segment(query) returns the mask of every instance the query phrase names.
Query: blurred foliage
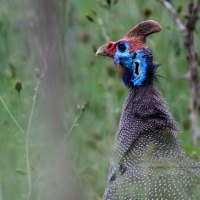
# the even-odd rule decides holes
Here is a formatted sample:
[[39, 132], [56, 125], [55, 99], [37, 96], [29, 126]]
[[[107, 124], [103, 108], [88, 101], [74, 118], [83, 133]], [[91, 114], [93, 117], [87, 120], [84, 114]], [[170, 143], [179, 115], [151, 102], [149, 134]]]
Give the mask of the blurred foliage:
[[[181, 130], [179, 136], [188, 155], [198, 160], [200, 159], [200, 150], [192, 146], [191, 135], [188, 112], [189, 94], [187, 81], [182, 80], [182, 76], [187, 73], [187, 57], [180, 34], [169, 15], [157, 1], [153, 0], [146, 1], [142, 0], [135, 1], [131, 0], [122, 1], [118, 0], [85, 0], [83, 1], [70, 1], [70, 6], [62, 10], [64, 16], [68, 18], [68, 30], [63, 30], [63, 36], [68, 31], [66, 42], [71, 43], [71, 56], [66, 59], [66, 63], [72, 63], [71, 86], [73, 90], [70, 105], [70, 125], [80, 112], [75, 109], [80, 110], [81, 106], [85, 106], [84, 111], [78, 121], [79, 126], [74, 127], [67, 139], [67, 144], [70, 148], [74, 169], [78, 175], [82, 186], [84, 195], [83, 199], [91, 200], [100, 199], [104, 190], [110, 160], [113, 150], [113, 145], [122, 106], [124, 99], [128, 92], [117, 73], [111, 58], [95, 58], [95, 52], [98, 47], [110, 40], [117, 40], [123, 37], [129, 29], [142, 20], [151, 19], [158, 21], [162, 26], [162, 32], [148, 38], [148, 43], [154, 54], [155, 62], [161, 64], [158, 74], [158, 84]], [[28, 19], [24, 15], [30, 8], [26, 8], [23, 0], [13, 1], [0, 0], [0, 95], [23, 128], [27, 123], [27, 113], [29, 113], [36, 79], [34, 72], [35, 63], [31, 61], [31, 47], [27, 45], [27, 37], [25, 27]], [[26, 192], [26, 183], [25, 144], [24, 137], [17, 128], [0, 102], [0, 125], [1, 129], [0, 136], [0, 197], [5, 200], [14, 199], [23, 199]], [[37, 153], [37, 146], [43, 145], [34, 137], [34, 144], [31, 148], [31, 169], [34, 170], [34, 162], [38, 162]], [[182, 18], [186, 17], [184, 11], [187, 0], [173, 1]], [[200, 52], [200, 22], [196, 30], [196, 46]]]

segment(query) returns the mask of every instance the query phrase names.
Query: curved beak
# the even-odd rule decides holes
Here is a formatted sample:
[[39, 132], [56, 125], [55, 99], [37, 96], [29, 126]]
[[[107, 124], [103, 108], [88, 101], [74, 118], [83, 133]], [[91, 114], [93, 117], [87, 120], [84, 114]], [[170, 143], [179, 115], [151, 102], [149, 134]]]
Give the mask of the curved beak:
[[108, 56], [109, 55], [108, 48], [108, 44], [106, 44], [102, 46], [97, 50], [96, 55], [96, 56], [100, 55], [98, 56]]

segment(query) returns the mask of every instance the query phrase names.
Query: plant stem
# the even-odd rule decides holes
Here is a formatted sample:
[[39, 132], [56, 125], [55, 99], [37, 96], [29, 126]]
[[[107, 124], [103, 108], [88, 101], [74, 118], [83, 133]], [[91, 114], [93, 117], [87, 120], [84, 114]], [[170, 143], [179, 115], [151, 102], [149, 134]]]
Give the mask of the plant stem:
[[25, 145], [26, 157], [27, 173], [28, 185], [28, 189], [27, 200], [30, 200], [32, 191], [32, 187], [31, 172], [30, 168], [29, 151], [29, 144], [30, 134], [32, 119], [35, 108], [36, 99], [37, 95], [40, 82], [40, 81], [41, 80], [37, 79], [36, 87], [35, 88], [35, 92], [33, 97], [31, 109], [29, 117], [27, 130], [26, 133]]
[[68, 137], [74, 128], [76, 125], [77, 127], [77, 122], [82, 115], [83, 114], [83, 110], [80, 110], [79, 114], [76, 116], [69, 130], [67, 131], [64, 141], [66, 141]]
[[26, 162], [27, 173], [28, 187], [27, 200], [30, 200], [32, 191], [32, 187], [31, 172], [30, 167], [29, 150], [29, 142], [30, 134], [32, 119], [35, 108], [36, 99], [40, 82], [40, 79], [37, 79], [37, 81], [36, 85], [32, 102], [32, 104], [27, 127], [26, 134], [25, 133], [24, 129], [22, 128], [16, 119], [11, 112], [1, 96], [0, 95], [0, 100], [2, 103], [5, 109], [11, 118], [19, 129], [25, 136], [25, 144]]
[[110, 39], [110, 38], [106, 30], [103, 22], [101, 18], [98, 18], [98, 25], [100, 25], [102, 33], [106, 41], [109, 41]]
[[5, 109], [9, 115], [16, 125], [20, 131], [24, 134], [25, 134], [25, 131], [24, 130], [20, 125], [16, 119], [11, 112], [6, 104], [1, 96], [0, 95], [0, 100], [2, 103]]

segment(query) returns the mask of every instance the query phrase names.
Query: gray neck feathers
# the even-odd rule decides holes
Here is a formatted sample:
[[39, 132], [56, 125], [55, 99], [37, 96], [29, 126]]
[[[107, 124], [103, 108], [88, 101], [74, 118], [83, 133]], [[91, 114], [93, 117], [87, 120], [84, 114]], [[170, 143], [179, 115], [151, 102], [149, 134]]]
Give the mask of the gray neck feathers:
[[156, 160], [165, 158], [169, 160], [177, 159], [177, 157], [182, 157], [183, 153], [181, 149], [179, 141], [176, 136], [178, 130], [175, 122], [172, 116], [168, 110], [167, 106], [155, 84], [153, 84], [137, 89], [131, 89], [124, 103], [121, 117], [117, 133], [115, 147], [115, 151], [113, 157], [111, 161], [111, 168], [110, 179], [115, 171], [125, 167], [127, 168], [131, 167], [136, 164], [146, 162], [150, 163]]
[[119, 127], [117, 134], [117, 142], [121, 144], [125, 149], [131, 147], [129, 146], [141, 137], [146, 134], [152, 134], [156, 137], [157, 135], [165, 133], [172, 136], [172, 137], [176, 137], [177, 127], [175, 122], [172, 116], [168, 110], [168, 108], [159, 91], [156, 86], [153, 84], [144, 88], [134, 89], [130, 90], [129, 94], [124, 103], [121, 117]]

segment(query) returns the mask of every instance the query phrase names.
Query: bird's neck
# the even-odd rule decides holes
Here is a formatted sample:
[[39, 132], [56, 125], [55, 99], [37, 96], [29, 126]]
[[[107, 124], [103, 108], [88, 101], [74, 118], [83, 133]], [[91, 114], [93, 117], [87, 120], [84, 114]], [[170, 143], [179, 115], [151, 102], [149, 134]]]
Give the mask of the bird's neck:
[[159, 90], [154, 82], [143, 87], [137, 88], [132, 88], [129, 93], [124, 103], [120, 122], [119, 127], [120, 130], [124, 130], [127, 126], [130, 127], [129, 135], [136, 137], [146, 132], [156, 132], [159, 130], [166, 130], [171, 133], [175, 134], [177, 130], [176, 124], [171, 114], [168, 110], [168, 108]]
[[159, 145], [163, 148], [168, 148], [167, 145], [170, 144], [174, 144], [175, 146], [179, 146], [179, 142], [176, 137], [177, 128], [174, 120], [172, 116], [169, 112], [167, 107], [159, 91], [153, 82], [152, 84], [145, 87], [131, 89], [124, 103], [121, 117], [117, 134], [115, 151], [114, 156], [115, 161], [118, 162], [122, 159], [128, 154], [133, 151], [139, 152], [137, 156], [143, 156], [141, 152], [143, 148], [147, 147], [151, 143], [155, 143]]

